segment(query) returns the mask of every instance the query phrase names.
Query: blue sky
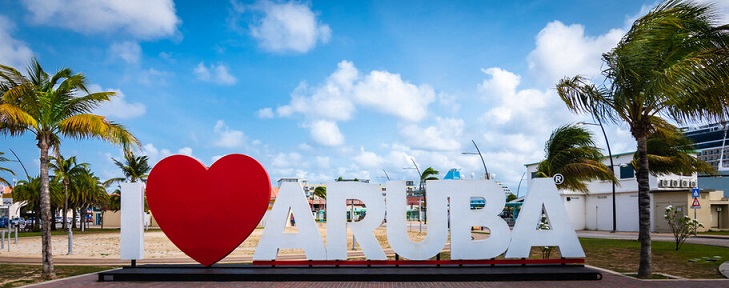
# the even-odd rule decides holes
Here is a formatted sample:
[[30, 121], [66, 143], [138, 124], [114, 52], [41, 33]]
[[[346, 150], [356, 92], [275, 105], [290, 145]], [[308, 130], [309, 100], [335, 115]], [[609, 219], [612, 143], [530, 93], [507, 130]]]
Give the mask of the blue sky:
[[[143, 153], [154, 163], [171, 154], [188, 154], [209, 165], [225, 154], [243, 153], [260, 160], [274, 182], [281, 177], [301, 177], [313, 183], [325, 183], [341, 176], [385, 182], [383, 169], [393, 180], [417, 179], [410, 161], [445, 172], [458, 167], [468, 177], [480, 178], [484, 171], [479, 156], [461, 154], [475, 151], [471, 139], [478, 143], [490, 172], [516, 192], [525, 164], [543, 160], [543, 146], [552, 130], [563, 124], [592, 120], [587, 116], [569, 113], [553, 88], [560, 78], [582, 74], [600, 82], [600, 55], [613, 47], [635, 19], [655, 5], [654, 1], [627, 0], [605, 1], [538, 0], [526, 1], [207, 1], [137, 0], [115, 1], [70, 0], [0, 0], [0, 63], [23, 69], [34, 54], [50, 74], [65, 66], [86, 75], [93, 91], [117, 91], [114, 101], [95, 111], [123, 124], [143, 142]], [[66, 158], [76, 154], [78, 161], [90, 163], [93, 171], [103, 179], [122, 176], [110, 158], [122, 159], [121, 148], [100, 141], [64, 139], [60, 148]], [[14, 150], [33, 176], [38, 174], [38, 152], [33, 135], [18, 137], [0, 136], [0, 151]], [[624, 125], [605, 126], [613, 153], [634, 151], [635, 144]], [[17, 173], [18, 180], [25, 177], [18, 163], [3, 164]], [[605, 147], [599, 128], [593, 127], [598, 147]], [[729, 1], [718, 1], [723, 14], [729, 14]]]

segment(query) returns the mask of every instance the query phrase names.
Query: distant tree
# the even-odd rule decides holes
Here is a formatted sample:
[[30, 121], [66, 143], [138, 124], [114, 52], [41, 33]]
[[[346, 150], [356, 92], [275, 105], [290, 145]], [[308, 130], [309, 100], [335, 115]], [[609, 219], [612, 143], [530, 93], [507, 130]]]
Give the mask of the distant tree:
[[75, 155], [65, 160], [61, 154], [50, 157], [53, 162], [49, 163], [51, 169], [53, 169], [55, 177], [59, 179], [63, 184], [64, 191], [63, 218], [62, 229], [67, 229], [67, 216], [69, 193], [69, 186], [71, 182], [71, 179], [88, 167], [88, 163], [76, 163], [76, 159]]
[[582, 127], [575, 125], [564, 125], [554, 130], [545, 145], [545, 153], [546, 158], [538, 164], [536, 177], [551, 177], [558, 173], [563, 175], [564, 182], [558, 185], [558, 188], [565, 189], [587, 193], [588, 191], [586, 183], [595, 179], [617, 181], [613, 173], [611, 168], [601, 162], [603, 155], [595, 145], [591, 133]]
[[314, 190], [314, 195], [320, 197], [324, 199], [326, 199], [326, 187], [324, 186], [317, 186]]
[[509, 194], [508, 194], [506, 198], [506, 202], [509, 202], [514, 200], [518, 198], [517, 197], [515, 194], [511, 193]]
[[116, 183], [126, 181], [132, 182], [136, 182], [140, 181], [145, 182], [151, 169], [148, 163], [148, 156], [135, 156], [132, 151], [127, 151], [124, 155], [124, 163], [112, 158], [112, 161], [123, 171], [124, 178], [113, 178], [106, 182], [112, 183]]

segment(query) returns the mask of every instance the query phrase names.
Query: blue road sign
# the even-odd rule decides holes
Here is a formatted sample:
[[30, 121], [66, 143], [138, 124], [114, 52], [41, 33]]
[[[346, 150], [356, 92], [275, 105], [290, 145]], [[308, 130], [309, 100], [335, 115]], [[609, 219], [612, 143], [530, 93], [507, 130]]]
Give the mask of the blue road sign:
[[692, 188], [692, 198], [699, 198], [700, 196], [700, 189], [698, 188]]

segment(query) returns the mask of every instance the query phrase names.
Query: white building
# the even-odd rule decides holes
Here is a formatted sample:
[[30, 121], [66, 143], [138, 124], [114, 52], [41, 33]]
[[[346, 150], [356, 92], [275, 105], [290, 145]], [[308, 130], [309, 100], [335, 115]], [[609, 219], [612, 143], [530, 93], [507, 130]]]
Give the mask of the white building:
[[[612, 183], [608, 181], [597, 180], [587, 183], [589, 194], [567, 190], [560, 190], [561, 197], [573, 226], [577, 230], [596, 230], [613, 231], [613, 200]], [[672, 205], [693, 218], [693, 212], [691, 208], [691, 189], [697, 186], [697, 176], [695, 172], [690, 176], [678, 175], [649, 176], [650, 189], [651, 231], [656, 232], [666, 232], [667, 226], [663, 217], [666, 205]], [[613, 154], [614, 172], [620, 183], [615, 186], [615, 206], [616, 231], [639, 231], [638, 202], [638, 186], [633, 168], [629, 165], [634, 153]], [[707, 229], [712, 227], [708, 223], [721, 223], [718, 228], [726, 228], [729, 223], [729, 211], [723, 214], [709, 213], [711, 211], [726, 211], [729, 206], [729, 200], [720, 197], [723, 191], [702, 190], [700, 199], [703, 211], [698, 210], [697, 218], [705, 225]], [[538, 163], [526, 164], [529, 180], [535, 176]], [[609, 158], [605, 157], [603, 163], [610, 166]]]

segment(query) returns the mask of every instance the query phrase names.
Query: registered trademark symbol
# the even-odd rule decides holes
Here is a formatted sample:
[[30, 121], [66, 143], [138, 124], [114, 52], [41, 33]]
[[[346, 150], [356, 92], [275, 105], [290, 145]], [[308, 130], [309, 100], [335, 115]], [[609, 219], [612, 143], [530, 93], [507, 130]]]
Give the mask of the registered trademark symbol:
[[561, 174], [558, 173], [553, 176], [554, 183], [558, 185], [563, 183], [564, 181], [564, 176]]

